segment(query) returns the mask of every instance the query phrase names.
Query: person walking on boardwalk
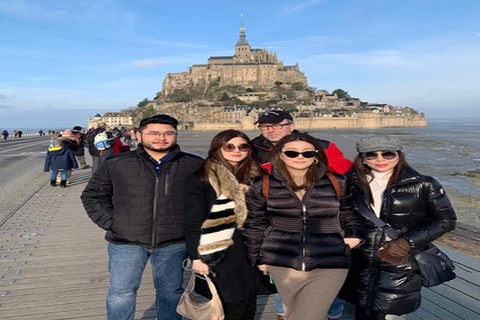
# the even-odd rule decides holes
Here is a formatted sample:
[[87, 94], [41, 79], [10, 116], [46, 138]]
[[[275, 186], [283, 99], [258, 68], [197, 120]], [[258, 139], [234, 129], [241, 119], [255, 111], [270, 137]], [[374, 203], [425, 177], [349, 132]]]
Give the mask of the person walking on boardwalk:
[[7, 140], [8, 136], [9, 136], [9, 132], [7, 130], [3, 130], [2, 133], [2, 137], [3, 135], [4, 140]]
[[80, 126], [74, 126], [72, 130], [73, 137], [77, 138], [79, 142], [79, 146], [77, 151], [75, 152], [74, 153], [79, 163], [80, 168], [83, 169], [87, 169], [91, 167], [86, 163], [85, 156], [86, 136], [82, 131], [82, 127]]
[[[269, 158], [271, 150], [279, 140], [293, 132], [298, 132], [295, 128], [292, 116], [288, 113], [280, 110], [271, 110], [260, 114], [256, 123], [261, 131], [261, 135], [257, 137], [252, 141], [255, 146], [256, 151], [264, 168], [268, 169], [271, 167]], [[331, 172], [343, 174], [351, 168], [353, 162], [346, 158], [334, 143], [326, 140], [317, 139], [327, 156], [329, 168]], [[343, 314], [345, 302], [337, 298], [333, 303], [327, 317], [332, 320], [339, 319]], [[276, 296], [276, 303], [277, 319], [280, 320], [284, 319], [283, 314], [283, 307], [278, 293]]]
[[77, 168], [78, 168], [78, 164], [72, 151], [66, 147], [62, 147], [63, 142], [59, 138], [55, 138], [52, 142], [45, 159], [44, 172], [52, 171], [51, 176], [51, 186], [54, 187], [56, 186], [56, 178], [59, 173], [61, 176], [60, 186], [65, 189], [67, 181], [67, 172]]
[[101, 164], [105, 161], [107, 157], [114, 155], [114, 150], [112, 147], [116, 142], [113, 135], [112, 131], [107, 131], [107, 125], [103, 122], [99, 122], [97, 128], [92, 130], [87, 133], [87, 139], [88, 149], [92, 159], [92, 174], [99, 168]]
[[[213, 274], [212, 280], [215, 284], [219, 293], [223, 306], [226, 320], [253, 320], [255, 316], [256, 304], [256, 277], [260, 275], [257, 269], [249, 263], [244, 243], [245, 239], [240, 230], [247, 216], [245, 193], [252, 179], [261, 175], [263, 171], [257, 157], [253, 152], [253, 147], [248, 136], [238, 130], [226, 130], [217, 134], [212, 140], [208, 156], [200, 169], [189, 177], [187, 187], [185, 229], [187, 247], [192, 263], [193, 271], [201, 275]], [[202, 281], [197, 279], [196, 291], [202, 293]], [[228, 233], [227, 239], [221, 235]]]
[[[73, 136], [72, 132], [70, 129], [67, 129], [63, 130], [62, 134], [57, 137], [53, 137], [52, 139], [57, 139], [62, 141], [62, 146], [65, 148], [69, 149], [73, 152], [74, 156], [76, 151], [77, 152], [79, 148], [79, 140]], [[70, 170], [67, 170], [67, 184], [70, 184], [70, 179], [72, 172], [71, 168]], [[57, 176], [57, 183], [59, 183], [61, 177]]]
[[262, 178], [253, 181], [247, 193], [247, 205], [249, 213], [244, 228], [249, 258], [262, 271], [271, 275], [276, 285], [285, 309], [285, 319], [294, 319], [325, 320], [329, 309], [346, 278], [350, 264], [350, 249], [358, 245], [361, 240], [358, 236], [360, 226], [356, 217], [351, 210], [350, 197], [346, 191], [344, 175], [328, 173], [328, 162], [326, 154], [317, 139], [307, 134], [293, 133], [278, 141], [272, 151], [272, 173], [268, 178], [268, 183]]
[[[443, 188], [434, 178], [420, 174], [407, 164], [400, 140], [387, 136], [374, 136], [362, 139], [356, 143], [358, 154], [354, 161], [354, 168], [346, 174], [351, 180], [353, 196], [357, 198], [355, 208], [361, 221], [366, 242], [353, 252], [353, 265], [343, 290], [348, 300], [356, 305], [356, 320], [373, 320], [394, 319], [394, 315], [400, 315], [414, 312], [420, 305], [421, 297], [420, 292], [422, 283], [417, 264], [410, 253], [411, 249], [424, 250], [430, 243], [455, 227], [456, 215]], [[399, 233], [399, 237], [395, 240], [390, 239], [380, 228], [365, 215], [359, 207], [362, 202], [364, 210], [368, 210]]]
[[88, 215], [98, 226], [107, 231], [106, 238], [108, 242], [110, 285], [106, 303], [108, 320], [126, 320], [134, 319], [136, 303], [136, 296], [146, 264], [150, 260], [153, 271], [153, 280], [156, 291], [156, 308], [158, 320], [181, 320], [181, 316], [176, 313], [176, 307], [183, 291], [183, 273], [182, 262], [187, 257], [184, 228], [185, 192], [187, 176], [198, 169], [203, 159], [194, 155], [182, 152], [177, 144], [177, 120], [171, 116], [160, 114], [141, 120], [137, 137], [140, 144], [136, 150], [109, 157], [93, 174], [81, 196], [81, 200]]

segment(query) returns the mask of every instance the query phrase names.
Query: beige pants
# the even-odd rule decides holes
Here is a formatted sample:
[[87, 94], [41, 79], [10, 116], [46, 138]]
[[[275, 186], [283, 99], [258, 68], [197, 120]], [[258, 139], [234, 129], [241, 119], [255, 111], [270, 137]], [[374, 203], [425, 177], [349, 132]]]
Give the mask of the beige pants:
[[306, 272], [299, 271], [289, 268], [268, 266], [268, 271], [272, 276], [285, 309], [285, 318], [288, 320], [325, 320], [330, 306], [340, 290], [347, 276], [348, 269], [317, 269]]

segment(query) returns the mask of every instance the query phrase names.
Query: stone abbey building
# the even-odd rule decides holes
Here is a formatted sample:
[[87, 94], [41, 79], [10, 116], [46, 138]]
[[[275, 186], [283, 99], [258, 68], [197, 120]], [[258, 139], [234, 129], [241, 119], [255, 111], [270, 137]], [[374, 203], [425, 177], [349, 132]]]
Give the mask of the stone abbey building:
[[235, 55], [229, 56], [210, 57], [207, 64], [194, 65], [190, 67], [188, 72], [174, 73], [169, 73], [164, 80], [162, 88], [162, 95], [166, 96], [178, 89], [195, 86], [206, 87], [217, 82], [220, 87], [229, 86], [241, 86], [258, 90], [269, 88], [273, 86], [275, 82], [290, 83], [301, 83], [305, 86], [308, 86], [308, 81], [304, 74], [299, 69], [298, 63], [293, 66], [285, 66], [282, 62], [278, 60], [276, 53], [271, 53], [265, 49], [252, 49], [247, 41], [242, 17], [240, 32], [240, 37], [235, 47]]

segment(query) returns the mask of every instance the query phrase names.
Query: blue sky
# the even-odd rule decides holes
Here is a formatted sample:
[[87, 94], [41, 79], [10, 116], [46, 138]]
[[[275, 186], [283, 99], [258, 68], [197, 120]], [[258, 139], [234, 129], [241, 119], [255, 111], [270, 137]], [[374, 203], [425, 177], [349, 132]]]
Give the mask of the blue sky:
[[480, 92], [478, 88], [480, 71], [480, 0], [298, 0], [236, 1], [86, 0], [0, 0], [0, 128], [56, 127], [85, 126], [87, 118], [106, 111], [116, 111], [133, 106], [145, 98], [152, 99], [160, 89], [166, 73], [187, 71], [192, 64], [204, 64], [210, 56], [232, 55], [239, 35], [240, 14], [244, 14], [247, 39], [253, 48], [266, 48], [277, 53], [278, 57], [288, 65], [297, 63], [308, 78], [310, 86], [331, 91], [340, 88], [365, 101], [412, 107], [427, 114], [427, 118], [480, 117]]

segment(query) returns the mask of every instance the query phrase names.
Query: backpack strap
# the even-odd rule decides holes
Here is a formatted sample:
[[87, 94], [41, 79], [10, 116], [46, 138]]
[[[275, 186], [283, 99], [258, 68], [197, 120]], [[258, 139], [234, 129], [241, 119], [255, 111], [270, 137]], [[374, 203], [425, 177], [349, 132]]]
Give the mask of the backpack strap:
[[341, 200], [342, 194], [341, 189], [339, 183], [337, 179], [332, 172], [328, 171], [327, 170], [326, 174], [328, 178], [331, 182], [335, 190], [339, 201]]
[[269, 197], [269, 175], [265, 174], [264, 176], [263, 174], [262, 194], [263, 196], [267, 201]]

